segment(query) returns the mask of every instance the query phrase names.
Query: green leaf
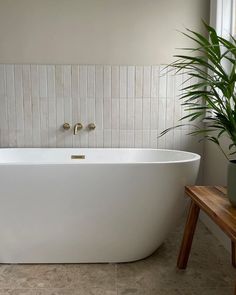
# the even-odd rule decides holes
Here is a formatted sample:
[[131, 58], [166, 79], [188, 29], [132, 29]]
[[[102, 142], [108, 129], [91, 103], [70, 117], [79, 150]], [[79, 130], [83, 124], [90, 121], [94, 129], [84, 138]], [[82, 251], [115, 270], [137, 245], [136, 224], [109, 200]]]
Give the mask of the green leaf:
[[[183, 33], [185, 37], [195, 42], [195, 46], [181, 48], [186, 52], [183, 54], [175, 55], [176, 60], [168, 66], [177, 74], [187, 73], [187, 77], [181, 86], [182, 92], [179, 97], [182, 102], [181, 104], [185, 112], [189, 112], [179, 120], [184, 123], [167, 129], [162, 132], [160, 136], [164, 135], [175, 128], [186, 125], [185, 120], [195, 129], [189, 133], [192, 135], [202, 135], [203, 139], [211, 141], [218, 146], [226, 157], [227, 156], [221, 147], [219, 139], [223, 134], [228, 136], [231, 141], [229, 148], [229, 153], [232, 148], [236, 148], [236, 40], [233, 36], [228, 40], [218, 35], [214, 28], [205, 23], [204, 26], [210, 38], [207, 38], [204, 34], [188, 29]], [[229, 69], [229, 71], [224, 70], [226, 62]], [[200, 118], [204, 121], [205, 127], [202, 124]], [[212, 134], [216, 131], [216, 135]]]

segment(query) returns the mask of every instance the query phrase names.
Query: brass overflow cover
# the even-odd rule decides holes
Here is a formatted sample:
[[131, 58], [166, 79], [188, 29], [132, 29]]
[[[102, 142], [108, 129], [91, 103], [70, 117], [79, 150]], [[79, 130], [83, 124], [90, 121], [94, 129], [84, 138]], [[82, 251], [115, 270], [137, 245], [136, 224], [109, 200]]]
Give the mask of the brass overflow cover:
[[85, 155], [71, 155], [71, 159], [85, 159]]

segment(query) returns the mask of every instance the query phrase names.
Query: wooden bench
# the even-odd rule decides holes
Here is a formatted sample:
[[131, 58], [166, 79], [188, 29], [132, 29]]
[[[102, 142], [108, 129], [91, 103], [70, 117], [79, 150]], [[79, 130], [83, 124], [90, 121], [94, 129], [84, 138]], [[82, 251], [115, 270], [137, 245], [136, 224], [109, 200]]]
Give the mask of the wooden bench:
[[[185, 228], [177, 263], [177, 267], [180, 269], [185, 269], [187, 266], [189, 256], [191, 249], [194, 234], [197, 223], [200, 210], [204, 211], [223, 231], [231, 239], [232, 261], [232, 265], [236, 268], [236, 208], [233, 208], [228, 199], [226, 195], [227, 192], [225, 187], [217, 186], [187, 186], [185, 189], [186, 194], [191, 198], [191, 202]], [[235, 287], [235, 295], [236, 295], [236, 285]]]

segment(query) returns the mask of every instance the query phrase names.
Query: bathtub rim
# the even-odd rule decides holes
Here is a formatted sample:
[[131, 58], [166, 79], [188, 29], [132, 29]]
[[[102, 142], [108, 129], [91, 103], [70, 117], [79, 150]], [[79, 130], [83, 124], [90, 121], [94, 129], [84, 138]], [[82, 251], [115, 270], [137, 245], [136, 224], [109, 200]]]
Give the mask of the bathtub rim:
[[75, 164], [84, 165], [138, 165], [142, 165], [146, 164], [150, 165], [159, 164], [175, 164], [188, 163], [197, 161], [201, 161], [202, 156], [196, 153], [187, 151], [166, 149], [144, 148], [97, 148], [81, 147], [77, 148], [71, 147], [57, 147], [59, 148], [51, 147], [29, 147], [31, 148], [25, 147], [12, 147], [8, 148], [0, 148], [0, 154], [2, 150], [23, 150], [27, 151], [32, 150], [44, 151], [49, 150], [92, 150], [96, 151], [103, 150], [122, 151], [120, 150], [139, 151], [158, 151], [171, 152], [183, 154], [191, 155], [192, 157], [188, 159], [166, 161], [150, 161], [122, 162], [95, 162], [97, 161], [88, 162], [81, 160], [73, 160], [66, 162], [49, 162], [45, 161], [37, 162], [0, 162], [0, 166], [4, 166], [8, 165], [12, 166], [14, 165], [16, 166], [21, 165], [25, 166], [32, 165], [50, 165], [48, 166], [55, 165], [77, 165]]

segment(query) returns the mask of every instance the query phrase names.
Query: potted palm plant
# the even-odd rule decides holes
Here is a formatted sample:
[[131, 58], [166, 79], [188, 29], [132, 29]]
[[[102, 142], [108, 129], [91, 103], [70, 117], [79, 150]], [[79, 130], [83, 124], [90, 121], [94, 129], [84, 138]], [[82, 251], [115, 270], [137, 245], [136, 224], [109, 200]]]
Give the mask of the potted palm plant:
[[[183, 92], [180, 97], [184, 110], [189, 114], [180, 118], [181, 124], [167, 129], [162, 132], [161, 136], [165, 134], [173, 128], [177, 128], [184, 125], [183, 120], [186, 121], [193, 126], [193, 131], [188, 134], [194, 135], [202, 135], [202, 138], [211, 141], [219, 147], [228, 161], [228, 197], [233, 206], [236, 206], [236, 161], [233, 157], [236, 152], [236, 91], [235, 87], [236, 79], [236, 39], [231, 36], [229, 40], [217, 35], [216, 31], [210, 26], [204, 23], [208, 36], [188, 29], [184, 35], [192, 40], [196, 45], [192, 48], [183, 48], [185, 54], [175, 56], [176, 60], [168, 66], [171, 70], [175, 70], [177, 74], [182, 71], [187, 72], [188, 80], [183, 83]], [[221, 144], [221, 136], [226, 136], [230, 139], [230, 143], [225, 152]], [[184, 83], [189, 82], [187, 86]]]

